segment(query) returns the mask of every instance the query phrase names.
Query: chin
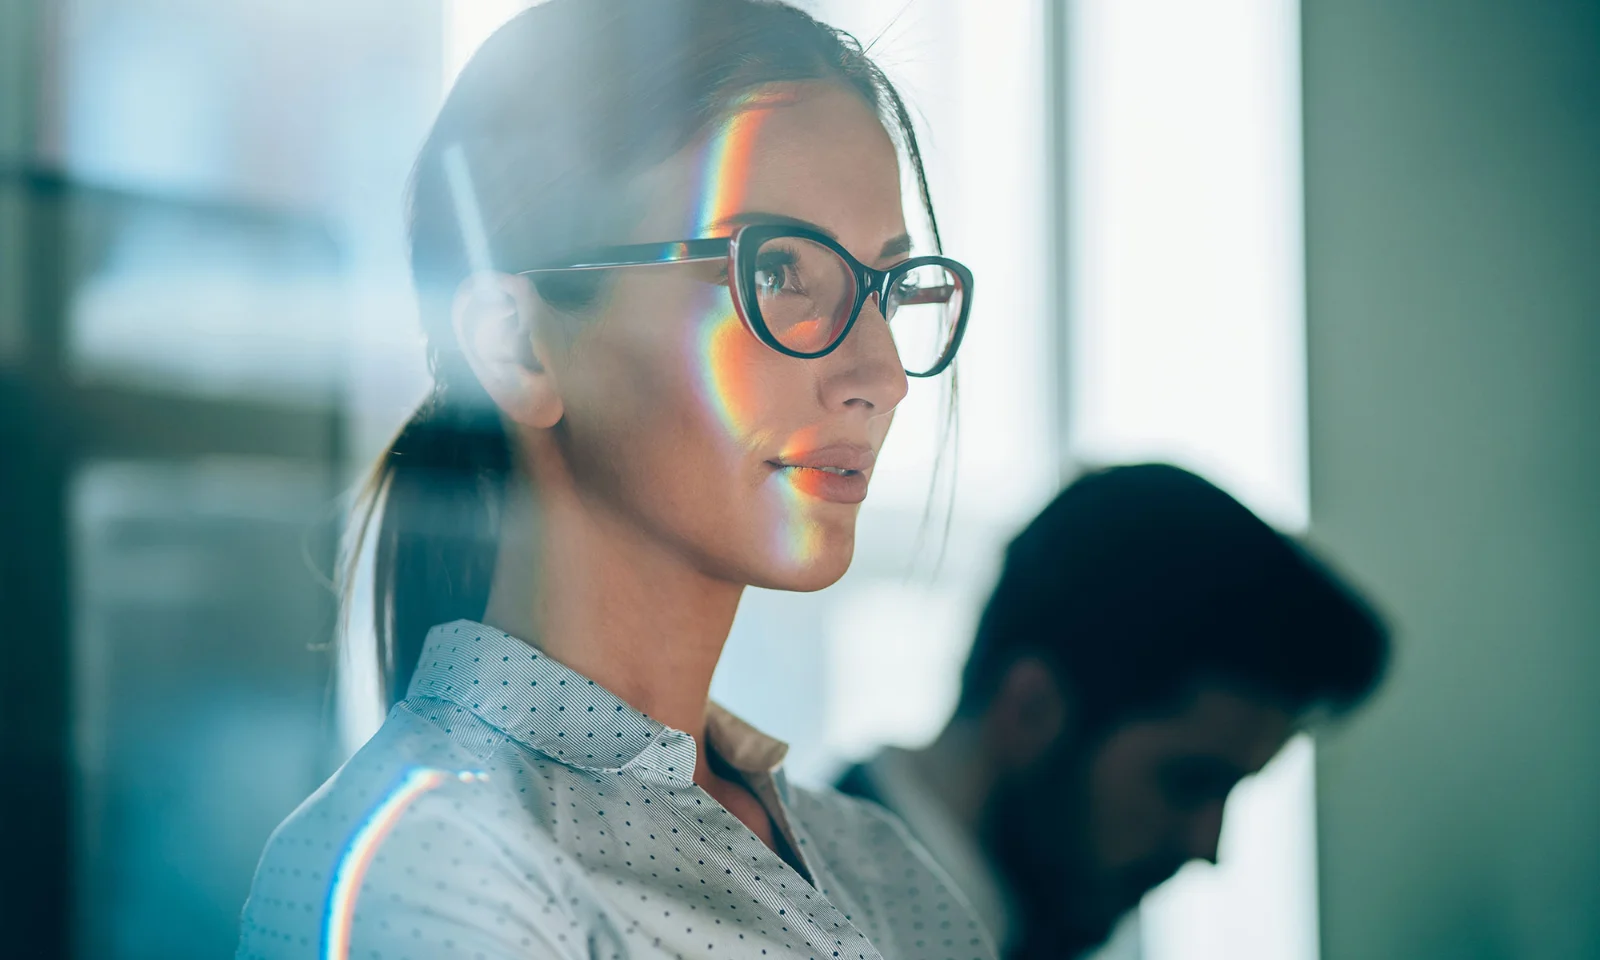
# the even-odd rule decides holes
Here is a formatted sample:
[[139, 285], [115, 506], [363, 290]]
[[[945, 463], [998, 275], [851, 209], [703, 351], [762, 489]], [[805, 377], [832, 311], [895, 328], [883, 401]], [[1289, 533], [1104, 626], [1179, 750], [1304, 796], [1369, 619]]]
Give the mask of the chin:
[[753, 586], [795, 592], [814, 592], [833, 585], [846, 573], [853, 558], [854, 539], [852, 530], [848, 537], [828, 536], [822, 537], [813, 542], [796, 545], [786, 544], [781, 556], [772, 562]]

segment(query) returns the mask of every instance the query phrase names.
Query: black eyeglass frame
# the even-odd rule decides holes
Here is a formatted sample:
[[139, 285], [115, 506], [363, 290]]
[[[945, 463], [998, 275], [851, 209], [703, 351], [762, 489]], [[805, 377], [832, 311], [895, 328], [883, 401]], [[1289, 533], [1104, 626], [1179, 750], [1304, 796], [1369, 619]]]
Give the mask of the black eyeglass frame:
[[[831, 353], [847, 338], [868, 298], [877, 293], [880, 311], [885, 307], [891, 286], [910, 271], [923, 266], [936, 265], [946, 270], [959, 281], [960, 313], [936, 364], [926, 372], [905, 371], [909, 377], [933, 378], [949, 367], [962, 341], [970, 312], [973, 278], [967, 266], [944, 256], [911, 257], [885, 270], [877, 270], [858, 261], [835, 240], [822, 232], [803, 227], [773, 224], [751, 224], [740, 227], [729, 237], [614, 246], [593, 251], [573, 262], [554, 264], [518, 271], [518, 275], [609, 269], [725, 259], [736, 312], [745, 328], [762, 343], [781, 354], [800, 359], [816, 359]], [[856, 296], [848, 319], [834, 339], [821, 349], [810, 353], [796, 350], [781, 343], [762, 319], [753, 282], [760, 250], [768, 241], [791, 237], [819, 244], [837, 254], [854, 274]]]

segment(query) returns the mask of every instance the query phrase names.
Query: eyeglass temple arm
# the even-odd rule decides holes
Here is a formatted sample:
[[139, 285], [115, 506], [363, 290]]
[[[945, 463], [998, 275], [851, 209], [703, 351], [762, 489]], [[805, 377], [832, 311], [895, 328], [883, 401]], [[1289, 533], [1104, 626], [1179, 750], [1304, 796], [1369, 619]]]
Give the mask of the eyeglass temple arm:
[[674, 263], [721, 259], [728, 255], [730, 238], [706, 239], [618, 246], [591, 252], [575, 263], [550, 265], [518, 271], [519, 275], [572, 271], [595, 270], [639, 266], [653, 266]]

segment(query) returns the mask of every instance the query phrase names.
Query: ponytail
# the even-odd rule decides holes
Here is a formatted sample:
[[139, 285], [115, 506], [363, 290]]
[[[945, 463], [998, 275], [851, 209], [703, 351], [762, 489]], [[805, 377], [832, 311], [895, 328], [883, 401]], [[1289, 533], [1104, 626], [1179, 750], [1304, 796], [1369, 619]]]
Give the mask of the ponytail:
[[[379, 520], [374, 556], [373, 609], [381, 694], [389, 706], [404, 696], [418, 662], [423, 642], [431, 626], [459, 619], [481, 619], [486, 609], [498, 551], [500, 522], [512, 460], [510, 441], [486, 396], [469, 401], [451, 395], [458, 389], [439, 386], [418, 408], [377, 462], [358, 501], [354, 559], [374, 518]], [[347, 589], [354, 572], [353, 561], [345, 566]], [[481, 388], [468, 376], [466, 392]]]

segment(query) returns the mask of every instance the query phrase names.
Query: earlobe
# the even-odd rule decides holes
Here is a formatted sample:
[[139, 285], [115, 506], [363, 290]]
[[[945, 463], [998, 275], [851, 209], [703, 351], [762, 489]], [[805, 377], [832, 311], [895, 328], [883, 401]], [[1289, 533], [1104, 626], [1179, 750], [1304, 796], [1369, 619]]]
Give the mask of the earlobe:
[[452, 309], [452, 321], [458, 345], [468, 364], [494, 403], [507, 418], [524, 426], [546, 429], [560, 421], [564, 411], [546, 356], [542, 356], [537, 330], [538, 301], [523, 278], [495, 273], [479, 273], [461, 282]]

